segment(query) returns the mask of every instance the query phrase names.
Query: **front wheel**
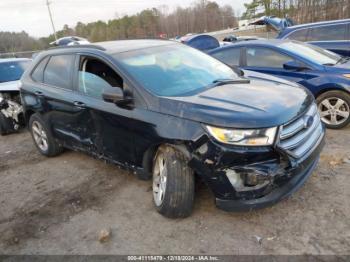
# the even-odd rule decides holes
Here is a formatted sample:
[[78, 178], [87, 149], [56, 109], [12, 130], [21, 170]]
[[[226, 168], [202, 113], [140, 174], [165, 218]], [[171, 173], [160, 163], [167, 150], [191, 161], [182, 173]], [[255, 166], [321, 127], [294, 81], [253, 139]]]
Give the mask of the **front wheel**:
[[167, 217], [172, 218], [186, 217], [190, 215], [193, 209], [194, 199], [194, 172], [188, 167], [186, 158], [181, 152], [170, 146], [160, 146], [154, 159], [153, 168], [153, 197], [154, 203], [158, 212]]
[[321, 120], [325, 123], [327, 128], [335, 129], [339, 129], [345, 127], [350, 121], [350, 95], [342, 91], [332, 90], [334, 91], [329, 91], [320, 95], [317, 99], [318, 109], [320, 114]]

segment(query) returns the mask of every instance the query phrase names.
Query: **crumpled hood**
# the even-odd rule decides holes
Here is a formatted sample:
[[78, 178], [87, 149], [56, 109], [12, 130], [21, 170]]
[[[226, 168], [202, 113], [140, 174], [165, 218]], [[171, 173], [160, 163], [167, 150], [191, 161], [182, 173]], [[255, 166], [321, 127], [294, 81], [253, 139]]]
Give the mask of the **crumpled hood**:
[[294, 25], [294, 21], [288, 18], [281, 18], [274, 16], [264, 16], [260, 18], [259, 18], [249, 24], [252, 25], [266, 25], [270, 27], [272, 29], [279, 32], [283, 31], [286, 27], [289, 27]]
[[159, 111], [163, 113], [196, 121], [215, 126], [242, 128], [257, 128], [278, 126], [291, 120], [306, 110], [314, 100], [312, 95], [305, 89], [301, 87], [294, 87], [274, 82], [258, 80], [253, 80], [248, 84], [228, 84], [211, 88], [192, 96], [180, 97], [166, 97], [160, 98]]
[[0, 91], [4, 92], [5, 91], [19, 91], [20, 83], [20, 81], [9, 81], [11, 82], [6, 82], [0, 83]]

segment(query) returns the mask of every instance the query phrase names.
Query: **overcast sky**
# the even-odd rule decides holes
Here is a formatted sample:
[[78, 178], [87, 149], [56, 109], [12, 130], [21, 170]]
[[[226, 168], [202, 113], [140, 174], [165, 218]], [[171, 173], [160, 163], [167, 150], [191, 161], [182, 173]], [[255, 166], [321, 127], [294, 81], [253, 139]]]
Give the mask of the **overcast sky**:
[[[98, 20], [102, 20], [106, 21], [115, 18], [116, 14], [121, 15], [127, 14], [129, 15], [134, 14], [146, 8], [158, 7], [162, 5], [167, 5], [171, 10], [177, 6], [187, 7], [194, 1], [190, 0], [102, 0], [50, 0], [51, 4], [51, 8], [55, 25], [57, 30], [61, 30], [64, 24], [74, 26], [78, 21], [85, 22], [90, 22]], [[0, 31], [13, 31], [18, 32], [24, 30], [33, 36], [37, 37], [49, 35], [52, 31], [46, 4], [46, 0], [0, 0]], [[244, 9], [243, 4], [252, 0], [215, 0], [220, 5], [228, 4], [232, 6], [236, 12], [242, 13]]]

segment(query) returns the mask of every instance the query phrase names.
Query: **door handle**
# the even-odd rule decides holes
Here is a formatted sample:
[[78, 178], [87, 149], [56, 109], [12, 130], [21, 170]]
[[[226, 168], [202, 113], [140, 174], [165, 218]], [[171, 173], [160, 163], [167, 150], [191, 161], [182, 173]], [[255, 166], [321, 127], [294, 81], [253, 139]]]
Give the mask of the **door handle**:
[[45, 95], [40, 91], [35, 91], [34, 93], [35, 95], [40, 97]]
[[75, 101], [74, 103], [74, 107], [75, 106], [79, 108], [85, 108], [86, 107], [85, 103], [79, 101]]

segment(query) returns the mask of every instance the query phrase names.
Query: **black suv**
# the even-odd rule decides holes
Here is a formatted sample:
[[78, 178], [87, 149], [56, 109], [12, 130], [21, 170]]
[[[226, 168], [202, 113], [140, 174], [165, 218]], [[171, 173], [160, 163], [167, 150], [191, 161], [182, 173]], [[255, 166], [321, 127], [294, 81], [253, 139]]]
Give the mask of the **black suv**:
[[65, 148], [84, 151], [135, 171], [140, 177], [145, 179], [153, 177], [153, 194], [155, 206], [160, 213], [168, 217], [184, 217], [189, 215], [193, 209], [195, 175], [201, 178], [215, 194], [217, 206], [225, 210], [249, 210], [273, 204], [289, 195], [301, 186], [313, 171], [318, 161], [324, 138], [324, 131], [312, 95], [301, 87], [276, 81], [264, 80], [261, 74], [250, 79], [237, 75], [230, 67], [199, 51], [179, 43], [159, 40], [130, 40], [100, 43], [92, 45], [57, 48], [40, 53], [22, 78], [21, 96], [25, 114], [35, 144], [40, 152], [47, 156], [56, 156]]

